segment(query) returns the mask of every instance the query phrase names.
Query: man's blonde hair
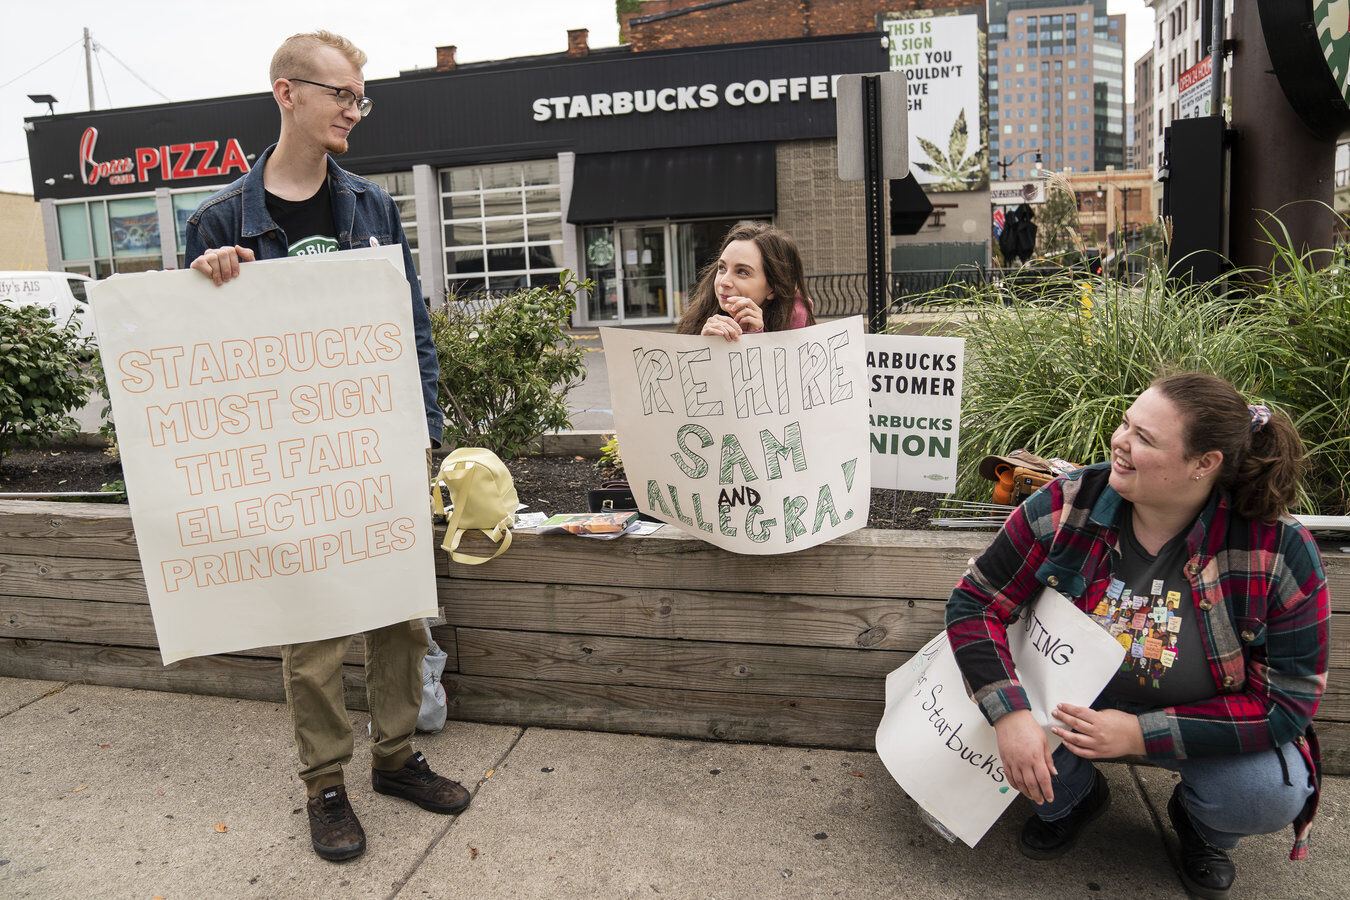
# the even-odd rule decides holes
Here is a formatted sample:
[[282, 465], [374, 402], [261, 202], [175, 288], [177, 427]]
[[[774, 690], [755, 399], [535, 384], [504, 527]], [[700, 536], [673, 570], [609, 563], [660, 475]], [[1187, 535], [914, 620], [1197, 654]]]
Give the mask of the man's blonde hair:
[[326, 30], [317, 30], [310, 33], [299, 33], [287, 38], [275, 52], [270, 65], [269, 74], [273, 84], [280, 78], [292, 78], [309, 77], [313, 75], [313, 57], [316, 50], [324, 45], [340, 52], [356, 69], [362, 69], [367, 61], [367, 55], [346, 38]]

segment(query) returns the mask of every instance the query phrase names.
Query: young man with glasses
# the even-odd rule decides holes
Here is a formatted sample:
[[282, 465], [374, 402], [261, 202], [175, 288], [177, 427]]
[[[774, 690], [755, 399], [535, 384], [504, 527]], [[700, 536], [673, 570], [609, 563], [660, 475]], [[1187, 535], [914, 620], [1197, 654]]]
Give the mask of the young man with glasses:
[[[350, 131], [371, 111], [372, 101], [365, 97], [362, 70], [367, 56], [343, 37], [323, 31], [289, 37], [274, 54], [270, 70], [273, 94], [282, 116], [279, 141], [263, 153], [250, 172], [201, 205], [187, 223], [186, 255], [192, 266], [219, 285], [237, 276], [242, 262], [399, 242], [409, 283], [427, 426], [433, 443], [439, 444], [443, 417], [436, 403], [438, 365], [428, 316], [396, 205], [383, 189], [340, 168], [330, 155], [346, 153]], [[354, 858], [365, 850], [365, 835], [348, 801], [342, 770], [353, 754], [353, 736], [342, 696], [342, 661], [351, 640], [349, 636], [283, 647], [283, 676], [308, 798], [308, 812], [314, 850], [330, 861]], [[370, 702], [373, 788], [377, 792], [405, 798], [435, 813], [459, 814], [471, 798], [461, 785], [435, 774], [411, 744], [422, 693], [421, 660], [428, 646], [420, 622], [402, 622], [365, 633], [367, 695]]]

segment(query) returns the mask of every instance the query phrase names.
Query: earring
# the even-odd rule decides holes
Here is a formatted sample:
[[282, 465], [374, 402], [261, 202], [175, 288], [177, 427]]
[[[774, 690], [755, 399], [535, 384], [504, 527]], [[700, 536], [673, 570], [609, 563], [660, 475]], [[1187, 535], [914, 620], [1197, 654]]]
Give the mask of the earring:
[[1197, 482], [1201, 480], [1203, 476], [1202, 474], [1197, 474], [1193, 476], [1193, 480], [1197, 481]]

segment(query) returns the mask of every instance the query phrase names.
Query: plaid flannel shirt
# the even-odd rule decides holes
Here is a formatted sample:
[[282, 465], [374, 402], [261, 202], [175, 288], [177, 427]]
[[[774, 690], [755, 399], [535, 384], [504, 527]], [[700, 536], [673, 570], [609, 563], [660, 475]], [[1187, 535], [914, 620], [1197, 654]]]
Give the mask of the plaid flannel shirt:
[[[1324, 570], [1313, 537], [1288, 515], [1273, 524], [1246, 520], [1229, 510], [1226, 494], [1215, 491], [1188, 534], [1185, 572], [1200, 614], [1197, 621], [1216, 691], [1211, 699], [1139, 714], [1148, 757], [1178, 759], [1257, 752], [1295, 741], [1320, 781], [1320, 758], [1310, 723], [1327, 682], [1330, 605]], [[1028, 699], [1016, 676], [1008, 644], [1006, 626], [1043, 585], [1059, 590], [1084, 611], [1095, 608], [1106, 592], [1119, 552], [1118, 520], [1126, 501], [1108, 485], [1109, 463], [1100, 463], [1052, 481], [1016, 509], [993, 542], [971, 565], [952, 593], [945, 610], [948, 637], [972, 697], [991, 724], [1008, 712], [1028, 708]], [[1294, 826], [1298, 837], [1292, 859], [1306, 854], [1307, 828], [1316, 807], [1316, 793]]]

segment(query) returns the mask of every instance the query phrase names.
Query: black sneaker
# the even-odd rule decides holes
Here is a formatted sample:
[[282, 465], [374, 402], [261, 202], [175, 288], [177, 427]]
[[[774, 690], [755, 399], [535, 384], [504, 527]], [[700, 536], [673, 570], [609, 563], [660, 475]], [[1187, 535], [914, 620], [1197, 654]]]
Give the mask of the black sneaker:
[[321, 791], [319, 796], [309, 799], [307, 805], [313, 848], [321, 858], [332, 861], [342, 861], [362, 855], [366, 847], [364, 831], [350, 805], [344, 786], [338, 785]]
[[1168, 814], [1179, 840], [1181, 861], [1180, 872], [1183, 883], [1190, 892], [1207, 900], [1223, 900], [1228, 897], [1231, 886], [1235, 878], [1235, 866], [1225, 851], [1207, 842], [1196, 829], [1181, 800], [1182, 785], [1177, 783], [1168, 805]]
[[1091, 791], [1067, 815], [1056, 821], [1048, 822], [1035, 815], [1029, 818], [1023, 827], [1020, 840], [1020, 848], [1023, 855], [1036, 860], [1048, 860], [1060, 857], [1072, 848], [1084, 826], [1098, 817], [1109, 807], [1110, 793], [1108, 784], [1101, 772], [1097, 770]]
[[372, 786], [376, 792], [406, 799], [429, 811], [441, 814], [456, 814], [462, 812], [470, 803], [470, 794], [458, 783], [438, 775], [431, 770], [422, 753], [418, 751], [412, 754], [401, 769], [390, 771], [372, 769]]

